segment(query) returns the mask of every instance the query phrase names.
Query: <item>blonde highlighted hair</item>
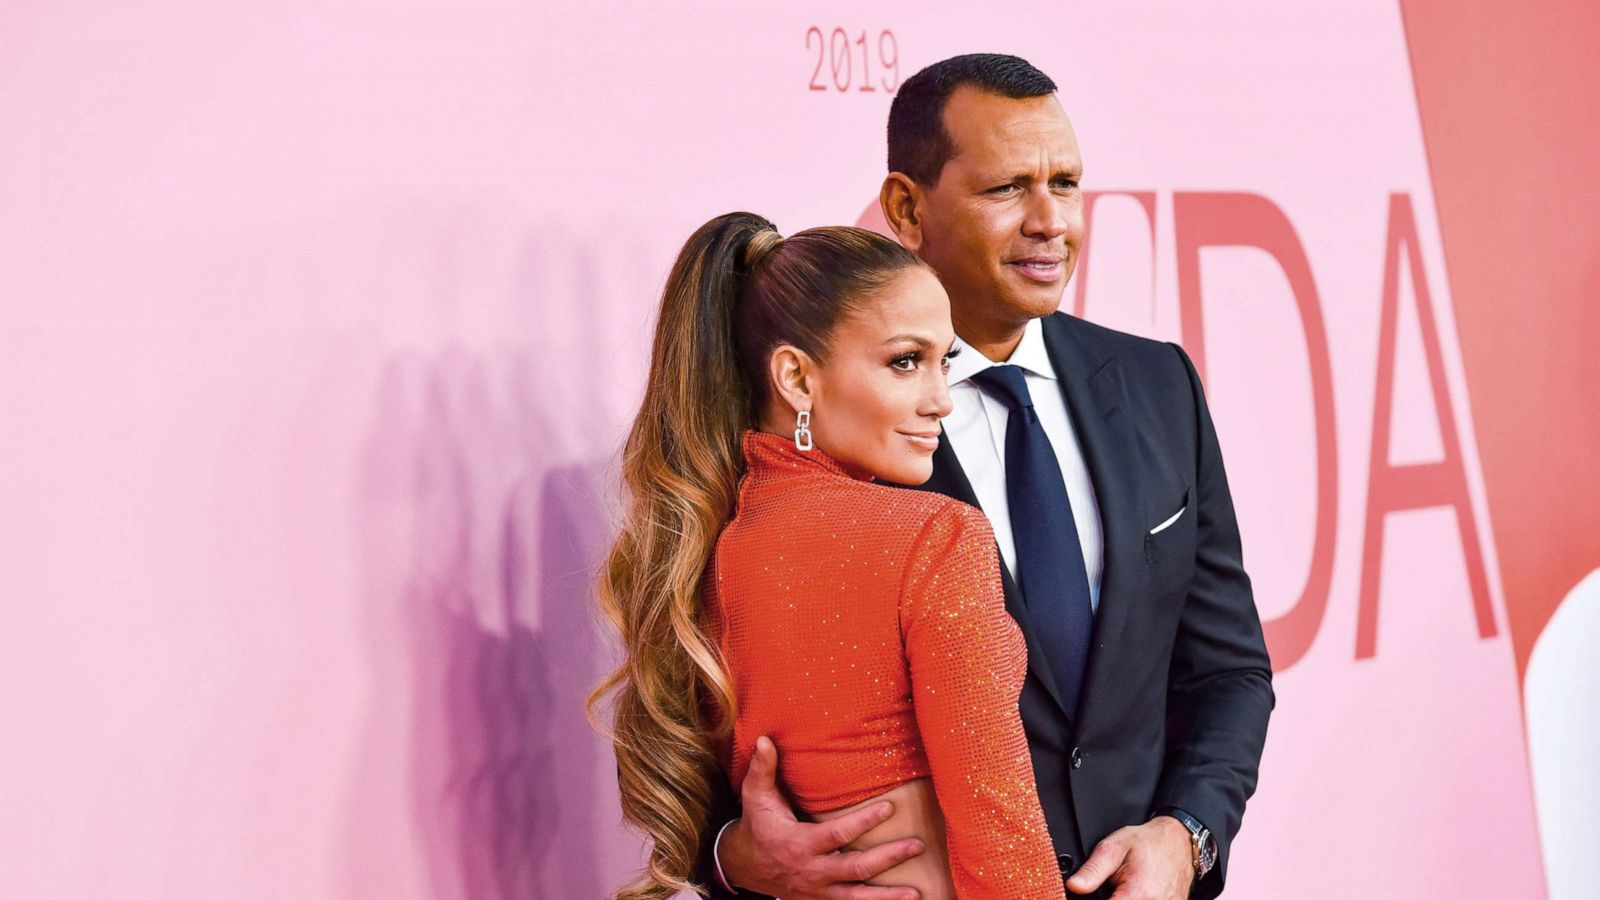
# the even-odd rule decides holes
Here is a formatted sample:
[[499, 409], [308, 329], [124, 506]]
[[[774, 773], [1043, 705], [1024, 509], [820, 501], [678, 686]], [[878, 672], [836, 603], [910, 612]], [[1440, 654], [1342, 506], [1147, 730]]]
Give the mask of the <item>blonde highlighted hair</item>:
[[[723, 777], [714, 748], [729, 737], [735, 709], [735, 692], [714, 640], [703, 630], [701, 582], [721, 528], [731, 516], [744, 465], [739, 442], [768, 399], [765, 365], [773, 349], [786, 343], [824, 360], [830, 331], [845, 313], [921, 261], [891, 240], [856, 227], [825, 227], [782, 238], [767, 219], [748, 213], [730, 213], [711, 220], [692, 235], [677, 258], [664, 290], [643, 402], [623, 448], [621, 473], [626, 505], [618, 535], [605, 558], [598, 583], [598, 606], [619, 635], [626, 658], [588, 697], [589, 716], [614, 743], [623, 817], [651, 842], [647, 867], [641, 878], [616, 892], [618, 900], [667, 900], [682, 891], [705, 892], [690, 881], [710, 812], [713, 778]], [[611, 724], [607, 731], [599, 707], [610, 697]]]

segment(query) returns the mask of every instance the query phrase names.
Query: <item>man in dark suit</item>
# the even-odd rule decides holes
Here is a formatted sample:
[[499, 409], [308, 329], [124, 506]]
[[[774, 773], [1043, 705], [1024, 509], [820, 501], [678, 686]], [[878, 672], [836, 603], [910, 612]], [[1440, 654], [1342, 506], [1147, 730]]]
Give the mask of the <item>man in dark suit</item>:
[[[925, 486], [983, 508], [994, 526], [1002, 560], [1006, 605], [1027, 637], [1030, 669], [1019, 703], [1042, 805], [1069, 893], [1128, 898], [1215, 897], [1222, 889], [1231, 845], [1252, 792], [1274, 699], [1270, 665], [1241, 552], [1236, 521], [1219, 448], [1198, 377], [1182, 348], [1102, 328], [1056, 311], [1083, 242], [1082, 166], [1072, 127], [1048, 77], [1017, 57], [977, 53], [936, 63], [905, 82], [890, 109], [888, 174], [880, 198], [885, 217], [903, 244], [934, 266], [950, 295], [955, 332], [969, 349], [951, 361], [950, 383], [956, 411], [946, 419], [932, 479]], [[700, 875], [718, 897], [731, 885], [784, 897], [912, 898], [914, 891], [859, 884], [921, 850], [910, 838], [858, 852], [835, 852], [889, 815], [886, 802], [819, 825], [797, 821], [775, 785], [776, 750], [763, 738], [739, 798], [718, 796]]]

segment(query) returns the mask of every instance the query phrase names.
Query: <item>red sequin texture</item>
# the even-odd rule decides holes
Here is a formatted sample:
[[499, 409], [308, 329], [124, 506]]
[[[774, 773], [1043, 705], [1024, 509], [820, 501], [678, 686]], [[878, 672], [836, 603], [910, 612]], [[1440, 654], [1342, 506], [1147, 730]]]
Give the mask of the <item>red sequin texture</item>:
[[864, 801], [910, 780], [931, 776], [945, 822], [953, 882], [960, 898], [1064, 897], [1063, 888], [1038, 798], [1017, 704], [1027, 667], [1024, 638], [1004, 608], [995, 540], [981, 511], [942, 495], [875, 484], [817, 450], [799, 452], [787, 438], [751, 431], [742, 442], [749, 473], [740, 485], [735, 516], [719, 537], [706, 584], [708, 626], [718, 639], [732, 673], [738, 704], [732, 746], [722, 749], [733, 786], [743, 782], [758, 735], [770, 735], [780, 750], [779, 779], [791, 798], [806, 812], [824, 812]]

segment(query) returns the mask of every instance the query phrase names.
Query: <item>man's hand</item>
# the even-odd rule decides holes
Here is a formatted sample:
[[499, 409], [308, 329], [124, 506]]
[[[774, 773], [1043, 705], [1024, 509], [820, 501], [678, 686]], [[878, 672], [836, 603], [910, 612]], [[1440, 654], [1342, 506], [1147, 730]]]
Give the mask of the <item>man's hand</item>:
[[733, 886], [789, 900], [918, 900], [920, 893], [912, 888], [866, 886], [859, 883], [923, 852], [923, 841], [913, 838], [892, 841], [861, 852], [839, 850], [888, 818], [894, 809], [888, 800], [831, 820], [816, 824], [799, 822], [776, 785], [777, 751], [767, 737], [760, 737], [748, 772], [741, 787], [743, 814], [723, 835], [718, 854], [724, 874]]
[[1091, 893], [1109, 881], [1116, 889], [1110, 900], [1183, 900], [1189, 896], [1195, 873], [1190, 832], [1179, 821], [1168, 816], [1159, 816], [1142, 825], [1124, 827], [1114, 832], [1098, 844], [1083, 865], [1067, 882], [1068, 890], [1076, 894]]

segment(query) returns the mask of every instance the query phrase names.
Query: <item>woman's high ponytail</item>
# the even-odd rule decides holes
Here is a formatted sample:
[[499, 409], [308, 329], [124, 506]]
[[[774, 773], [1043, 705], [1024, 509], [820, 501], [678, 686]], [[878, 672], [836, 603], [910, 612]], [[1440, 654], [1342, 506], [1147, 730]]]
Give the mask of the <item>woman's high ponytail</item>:
[[709, 814], [712, 777], [722, 777], [712, 742], [727, 739], [734, 716], [734, 689], [716, 646], [702, 628], [701, 579], [721, 528], [731, 516], [743, 465], [740, 443], [766, 397], [765, 358], [780, 342], [794, 345], [822, 360], [831, 328], [847, 310], [907, 268], [921, 265], [914, 255], [884, 237], [856, 228], [818, 228], [785, 239], [761, 216], [740, 212], [717, 217], [694, 232], [680, 253], [665, 286], [644, 398], [623, 449], [622, 480], [629, 505], [598, 579], [598, 605], [620, 635], [626, 658], [588, 697], [591, 717], [602, 698], [611, 694], [622, 816], [652, 841], [645, 876], [617, 892], [618, 900], [667, 900], [682, 891], [702, 892], [689, 881]]

